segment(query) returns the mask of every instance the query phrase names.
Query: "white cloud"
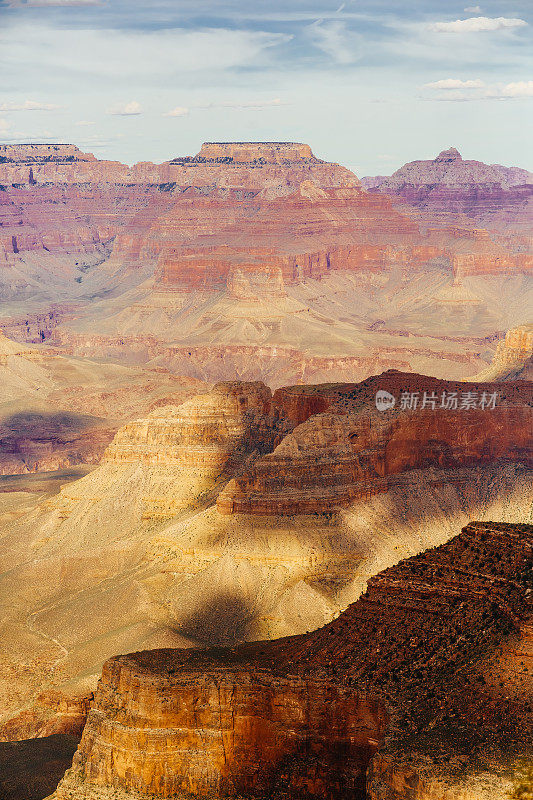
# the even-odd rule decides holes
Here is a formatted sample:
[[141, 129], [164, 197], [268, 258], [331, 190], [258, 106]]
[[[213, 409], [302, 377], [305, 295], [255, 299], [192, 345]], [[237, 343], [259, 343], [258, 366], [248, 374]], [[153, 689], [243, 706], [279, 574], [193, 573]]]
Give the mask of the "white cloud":
[[514, 97], [533, 97], [533, 80], [528, 81], [512, 82], [504, 86], [501, 91], [502, 96], [511, 98]]
[[59, 105], [34, 101], [30, 100], [27, 100], [22, 103], [4, 103], [0, 104], [0, 111], [21, 111], [25, 110], [34, 111], [46, 111], [60, 109]]
[[124, 116], [136, 116], [142, 114], [142, 108], [139, 102], [135, 101], [129, 101], [131, 102], [120, 103], [108, 109], [108, 113], [113, 115]]
[[74, 123], [77, 126], [83, 127], [88, 126], [94, 126], [96, 123], [93, 121], [81, 120]]
[[467, 7], [464, 9], [465, 13], [470, 13], [481, 14], [482, 10], [480, 6], [476, 5], [477, 6], [471, 6]]
[[64, 30], [43, 24], [31, 25], [25, 22], [12, 25], [7, 29], [0, 26], [0, 47], [2, 54], [2, 78], [21, 81], [21, 76], [33, 78], [44, 72], [49, 80], [62, 80], [62, 76], [72, 75], [72, 81], [87, 78], [93, 87], [96, 81], [104, 80], [106, 85], [132, 84], [133, 80], [143, 85], [165, 81], [165, 85], [184, 73], [217, 71], [217, 73], [249, 65], [260, 67], [268, 60], [270, 50], [291, 40], [291, 35], [272, 32], [205, 28], [194, 30], [178, 28], [159, 30], [76, 29], [75, 35], [66, 35]]
[[6, 131], [11, 127], [11, 123], [7, 120], [4, 118], [0, 118], [0, 134]]
[[7, 3], [9, 8], [36, 8], [59, 7], [68, 7], [99, 6], [103, 5], [103, 0], [11, 0]]
[[307, 27], [307, 33], [313, 45], [321, 50], [331, 57], [334, 61], [340, 64], [347, 64], [352, 63], [357, 60], [358, 55], [354, 47], [355, 37], [348, 30], [344, 22], [336, 21], [325, 22], [321, 19]]
[[480, 16], [482, 17], [474, 17], [462, 20], [457, 20], [450, 22], [437, 22], [429, 25], [429, 30], [436, 32], [449, 33], [462, 33], [485, 32], [524, 27], [528, 25], [527, 21], [517, 18], [507, 18], [503, 17], [491, 18]]
[[171, 117], [181, 117], [189, 115], [189, 108], [180, 106], [178, 106], [173, 109], [169, 110], [170, 111], [164, 113], [164, 116]]
[[[516, 98], [526, 98], [533, 97], [533, 80], [512, 82], [507, 84], [499, 83], [487, 85], [480, 81], [462, 81], [451, 79], [447, 79], [424, 85], [426, 86], [422, 87], [437, 90], [435, 94], [420, 98], [426, 100], [451, 101], [494, 100], [508, 100]], [[469, 92], [460, 91], [468, 88]]]
[[464, 81], [459, 79], [450, 79], [444, 79], [425, 84], [423, 88], [438, 90], [476, 89], [485, 87], [484, 82], [478, 79], [474, 80], [468, 80]]

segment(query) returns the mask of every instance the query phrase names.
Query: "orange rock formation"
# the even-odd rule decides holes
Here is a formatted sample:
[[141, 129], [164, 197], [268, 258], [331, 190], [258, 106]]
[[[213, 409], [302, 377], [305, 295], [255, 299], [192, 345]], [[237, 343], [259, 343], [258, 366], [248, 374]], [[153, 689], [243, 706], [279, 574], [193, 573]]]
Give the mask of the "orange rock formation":
[[[478, 754], [486, 747], [526, 747], [533, 728], [528, 696], [513, 698], [515, 717], [499, 692], [479, 678], [486, 664], [531, 618], [531, 602], [526, 598], [533, 555], [533, 526], [473, 522], [449, 543], [405, 561], [373, 578], [365, 595], [328, 626], [308, 635], [224, 651], [149, 651], [113, 658], [106, 665], [74, 763], [53, 797], [59, 800], [87, 800], [99, 797], [169, 797], [179, 792], [200, 796], [297, 796], [366, 797], [366, 768], [373, 753], [380, 745], [389, 714], [387, 749], [452, 724], [462, 731], [463, 746]], [[390, 797], [395, 784], [385, 785], [390, 775], [383, 762], [375, 762], [370, 797]]]

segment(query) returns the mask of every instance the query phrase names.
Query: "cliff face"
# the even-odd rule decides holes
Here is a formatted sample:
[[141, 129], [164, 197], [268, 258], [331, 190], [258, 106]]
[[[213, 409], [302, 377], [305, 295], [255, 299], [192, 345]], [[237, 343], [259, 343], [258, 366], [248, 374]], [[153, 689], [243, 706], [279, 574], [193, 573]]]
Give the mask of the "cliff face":
[[[407, 204], [378, 191], [366, 192], [354, 174], [339, 165], [316, 159], [307, 144], [279, 142], [207, 142], [196, 156], [179, 157], [159, 165], [144, 162], [130, 167], [117, 162], [101, 161], [71, 145], [4, 145], [0, 162], [0, 295], [6, 302], [2, 328], [18, 339], [37, 341], [43, 336], [71, 354], [108, 358], [129, 364], [151, 361], [188, 376], [214, 382], [227, 379], [264, 380], [274, 388], [290, 382], [359, 380], [388, 367], [460, 378], [480, 372], [491, 358], [491, 342], [513, 324], [526, 321], [531, 275], [531, 220], [528, 216], [527, 186], [500, 188], [506, 197], [498, 199], [483, 169], [461, 166], [470, 175], [471, 211], [448, 212], [433, 204]], [[447, 157], [431, 167], [447, 191], [462, 191], [458, 169]]]
[[[509, 459], [531, 465], [532, 396], [529, 386], [514, 385], [510, 401], [504, 400], [495, 384], [456, 385], [431, 381], [431, 388], [422, 388], [422, 383], [407, 375], [393, 374], [388, 385], [388, 392], [404, 380], [402, 388], [397, 395], [397, 411], [353, 411], [364, 399], [366, 392], [346, 388], [346, 395], [325, 413], [314, 415], [285, 438], [274, 452], [266, 455], [228, 485], [217, 499], [217, 508], [223, 513], [285, 514], [323, 512], [334, 504], [347, 504], [357, 497], [366, 498], [394, 484], [406, 470], [423, 468], [431, 463], [443, 468], [455, 468], [497, 459]], [[401, 410], [401, 395], [412, 396], [420, 408]], [[501, 404], [491, 408], [481, 399], [498, 395]], [[473, 404], [460, 408], [463, 397], [471, 398]], [[446, 409], [447, 397], [452, 397], [453, 404]], [[483, 407], [475, 407], [478, 400]]]
[[[531, 603], [527, 595], [533, 561], [533, 526], [473, 522], [449, 543], [405, 561], [371, 579], [367, 592], [332, 623], [308, 635], [224, 651], [147, 651], [114, 658], [105, 665], [95, 701], [75, 759], [53, 798], [75, 800], [109, 795], [116, 790], [119, 797], [167, 797], [185, 791], [203, 797], [214, 793], [227, 796], [278, 795], [281, 782], [285, 794], [324, 794], [329, 798], [366, 796], [366, 767], [389, 725], [387, 748], [400, 747], [413, 735], [420, 741], [437, 727], [453, 726], [478, 759], [485, 748], [527, 747], [533, 725], [527, 694], [514, 708], [520, 717], [511, 716], [500, 693], [478, 679], [496, 652], [508, 648], [517, 630], [531, 618]], [[398, 771], [387, 789], [386, 761], [375, 761], [370, 797], [442, 799], [450, 795], [427, 792], [416, 774]], [[479, 798], [494, 797], [481, 790]]]
[[491, 380], [506, 381], [519, 379], [524, 380], [531, 380], [533, 376], [533, 325], [523, 325], [508, 331], [503, 341], [499, 342], [491, 365], [477, 377], [482, 380]]
[[[155, 797], [171, 797], [182, 793], [199, 797], [222, 796], [264, 796], [269, 793], [298, 798], [303, 790], [308, 797], [336, 798], [350, 791], [359, 798], [365, 781], [365, 768], [383, 733], [386, 716], [379, 704], [326, 681], [277, 676], [268, 670], [224, 669], [223, 664], [187, 669], [173, 677], [159, 674], [152, 666], [145, 673], [134, 659], [107, 663], [85, 730], [82, 746], [78, 752], [65, 788], [76, 784], [74, 776], [83, 775], [90, 791], [111, 787]], [[119, 760], [115, 757], [119, 749], [123, 754]], [[132, 698], [135, 709], [126, 698]]]

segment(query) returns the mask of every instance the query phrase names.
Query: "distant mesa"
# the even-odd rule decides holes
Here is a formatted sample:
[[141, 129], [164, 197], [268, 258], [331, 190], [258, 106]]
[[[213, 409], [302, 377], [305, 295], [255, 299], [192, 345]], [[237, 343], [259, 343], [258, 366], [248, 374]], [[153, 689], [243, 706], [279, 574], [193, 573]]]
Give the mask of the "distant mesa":
[[317, 160], [313, 154], [309, 145], [301, 143], [287, 142], [204, 142], [197, 157], [208, 160], [229, 159], [235, 162], [244, 163], [260, 160], [270, 163], [282, 163], [288, 161], [298, 161], [302, 159]]
[[93, 154], [82, 152], [75, 144], [67, 144], [57, 143], [53, 144], [43, 143], [19, 143], [17, 144], [0, 144], [0, 163], [11, 162], [46, 162], [50, 161], [57, 162], [88, 161], [93, 162], [97, 160]]

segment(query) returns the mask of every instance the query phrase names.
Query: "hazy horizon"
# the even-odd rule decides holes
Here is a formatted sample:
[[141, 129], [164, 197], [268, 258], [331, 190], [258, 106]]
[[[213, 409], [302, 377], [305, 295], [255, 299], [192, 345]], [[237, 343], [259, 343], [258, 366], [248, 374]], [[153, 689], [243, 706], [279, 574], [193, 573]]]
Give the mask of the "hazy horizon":
[[465, 2], [369, 0], [301, 0], [246, 3], [229, 0], [130, 2], [123, 0], [0, 0], [0, 37], [3, 84], [0, 93], [0, 142], [70, 142], [102, 158], [125, 162], [160, 161], [197, 152], [203, 140], [302, 141], [310, 144], [316, 156], [346, 165], [359, 175], [389, 174], [409, 160], [434, 158], [442, 150], [454, 145], [466, 159], [533, 169], [529, 130], [533, 119], [532, 38], [533, 9], [527, 0], [488, 0], [480, 5]]

